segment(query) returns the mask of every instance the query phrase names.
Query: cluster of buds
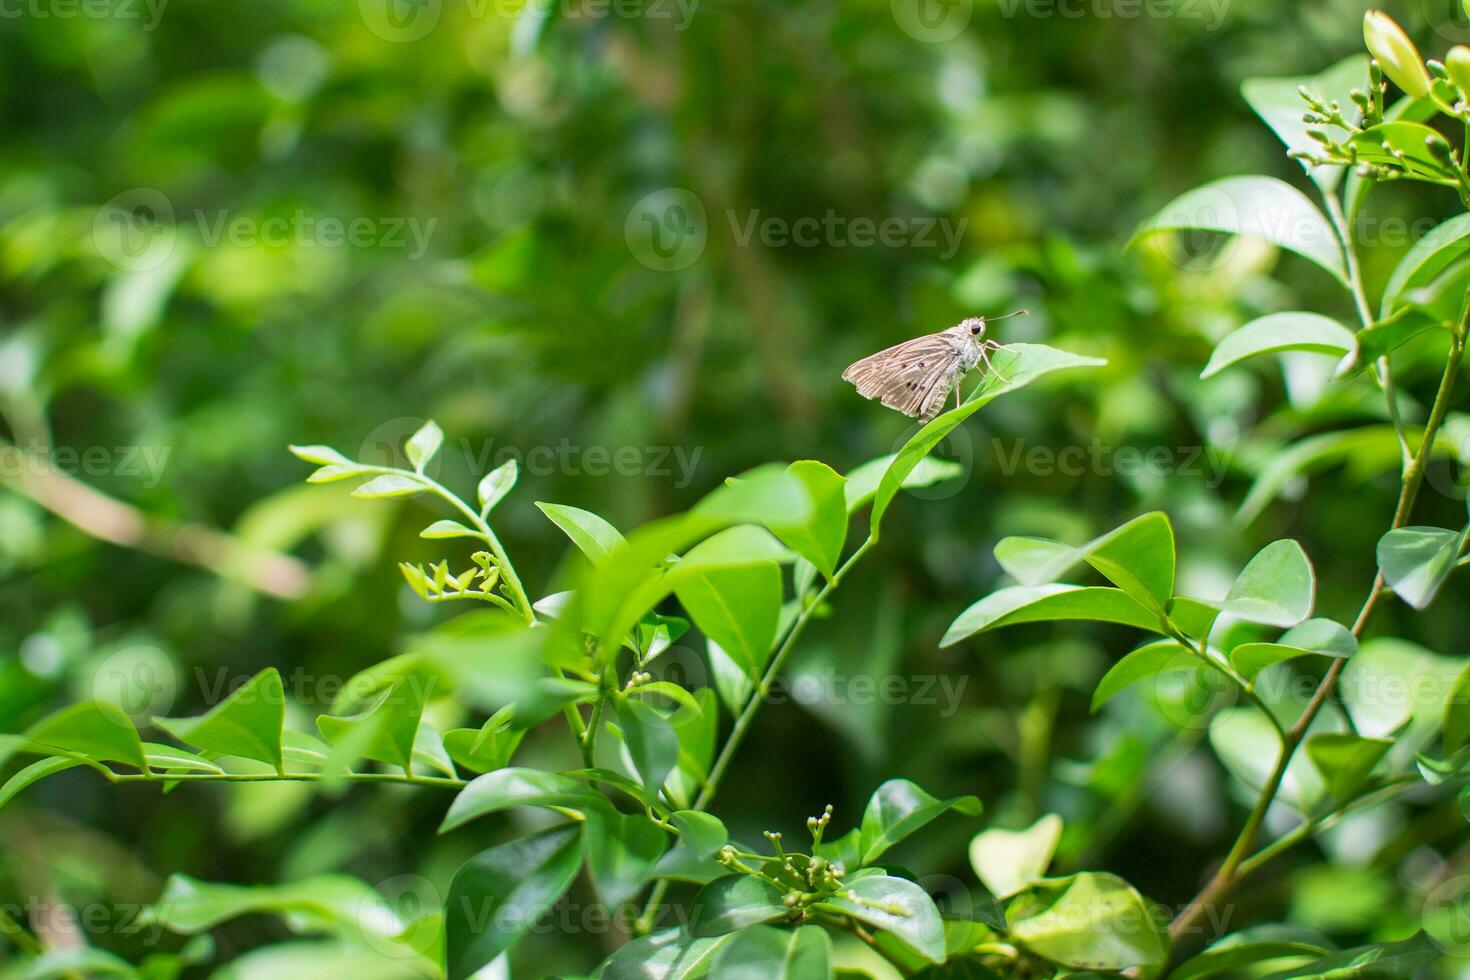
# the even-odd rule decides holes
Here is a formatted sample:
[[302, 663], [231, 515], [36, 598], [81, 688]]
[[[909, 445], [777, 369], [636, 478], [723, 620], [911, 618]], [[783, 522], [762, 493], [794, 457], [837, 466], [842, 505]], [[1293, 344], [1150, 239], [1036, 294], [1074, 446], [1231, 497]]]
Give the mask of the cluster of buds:
[[[842, 891], [847, 870], [841, 862], [831, 860], [816, 853], [822, 832], [830, 822], [833, 808], [829, 805], [821, 816], [808, 818], [807, 825], [813, 836], [812, 854], [805, 854], [785, 851], [782, 844], [783, 834], [768, 830], [763, 834], [773, 850], [773, 855], [744, 854], [728, 843], [715, 854], [715, 860], [731, 871], [759, 878], [783, 893], [782, 902], [789, 911], [792, 922], [806, 918], [810, 906]], [[747, 864], [745, 859], [751, 859], [756, 865]]]
[[504, 605], [507, 601], [495, 592], [501, 582], [501, 573], [495, 558], [490, 552], [480, 551], [470, 556], [474, 566], [458, 574], [451, 574], [446, 561], [441, 561], [429, 566], [400, 562], [398, 566], [409, 586], [424, 600], [432, 602], [462, 599], [480, 599]]
[[634, 670], [629, 675], [624, 686], [625, 691], [648, 683], [652, 681], [652, 673]]

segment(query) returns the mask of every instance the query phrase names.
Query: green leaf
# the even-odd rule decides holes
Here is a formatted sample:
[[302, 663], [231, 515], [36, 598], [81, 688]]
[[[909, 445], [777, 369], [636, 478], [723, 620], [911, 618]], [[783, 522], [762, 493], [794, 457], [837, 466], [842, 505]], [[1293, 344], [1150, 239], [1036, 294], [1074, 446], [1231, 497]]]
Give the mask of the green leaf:
[[446, 971], [448, 980], [466, 980], [509, 948], [565, 893], [581, 866], [584, 848], [581, 827], [570, 823], [481, 851], [460, 867], [450, 885], [445, 914]]
[[1292, 627], [1310, 617], [1315, 597], [1315, 578], [1311, 564], [1300, 545], [1295, 540], [1283, 539], [1271, 543], [1255, 555], [1236, 578], [1221, 609], [1247, 621], [1282, 627]]
[[1413, 643], [1393, 638], [1377, 637], [1364, 642], [1359, 653], [1347, 661], [1337, 689], [1358, 733], [1367, 737], [1395, 739], [1396, 745], [1390, 754], [1392, 771], [1401, 771], [1438, 731], [1444, 716], [1442, 692], [1452, 692], [1464, 664], [1456, 658], [1442, 657]]
[[156, 771], [192, 771], [224, 774], [225, 770], [220, 766], [196, 754], [177, 747], [148, 742], [144, 742], [143, 746], [146, 760], [150, 769]]
[[1034, 586], [1055, 581], [1078, 563], [1086, 561], [1121, 589], [1156, 614], [1161, 613], [1172, 596], [1175, 567], [1174, 535], [1166, 514], [1154, 512], [1139, 517], [1079, 547], [1073, 548], [1047, 539], [1016, 537], [1002, 539], [995, 548], [996, 559], [1006, 571], [1024, 585]]
[[89, 701], [70, 705], [32, 725], [24, 734], [28, 743], [46, 752], [63, 752], [96, 761], [114, 761], [144, 769], [146, 764], [141, 739], [131, 719], [118, 707], [107, 702]]
[[33, 763], [19, 770], [0, 786], [0, 810], [23, 790], [46, 777], [83, 764], [80, 760], [66, 757], [50, 757]]
[[782, 578], [779, 566], [770, 562], [751, 566], [717, 569], [681, 577], [675, 592], [679, 601], [700, 630], [738, 663], [750, 678], [759, 678], [777, 636], [782, 606]]
[[1454, 184], [1454, 178], [1428, 148], [1429, 141], [1446, 142], [1436, 130], [1420, 123], [1406, 120], [1394, 120], [1375, 125], [1349, 137], [1345, 142], [1349, 148], [1356, 151], [1357, 158], [1365, 163], [1404, 167], [1412, 174], [1443, 184]]
[[[1245, 707], [1223, 709], [1211, 719], [1208, 733], [1210, 744], [1227, 770], [1248, 789], [1255, 792], [1263, 788], [1280, 755], [1282, 746], [1279, 734], [1257, 709]], [[1315, 768], [1298, 753], [1288, 767], [1277, 797], [1305, 814], [1320, 798], [1325, 787]]]
[[680, 749], [678, 735], [667, 717], [650, 705], [634, 699], [617, 698], [615, 709], [625, 744], [634, 767], [650, 800], [656, 800], [664, 782], [677, 763]]
[[441, 833], [452, 830], [473, 819], [514, 806], [552, 807], [582, 811], [610, 807], [605, 797], [576, 779], [563, 774], [519, 767], [511, 767], [490, 772], [473, 780], [460, 791], [452, 802], [440, 828]]
[[1328, 954], [1308, 965], [1269, 975], [1265, 980], [1402, 980], [1413, 975], [1418, 967], [1441, 959], [1445, 953], [1425, 932], [1419, 931], [1409, 938], [1395, 943], [1377, 944]]
[[890, 934], [904, 946], [930, 962], [938, 963], [945, 959], [945, 939], [943, 921], [933, 901], [923, 889], [911, 881], [882, 874], [872, 874], [854, 880], [834, 896], [817, 903], [814, 907], [827, 911], [840, 913]]
[[524, 729], [518, 729], [510, 723], [513, 708], [505, 708], [497, 712], [479, 729], [454, 729], [444, 733], [443, 742], [446, 751], [456, 764], [475, 772], [490, 772], [506, 767], [525, 733]]
[[1281, 926], [1263, 926], [1243, 931], [1226, 937], [1182, 964], [1169, 974], [1168, 980], [1205, 980], [1225, 974], [1234, 975], [1245, 968], [1288, 958], [1299, 962], [1317, 959], [1328, 952], [1328, 948], [1304, 930]]
[[1161, 640], [1146, 644], [1130, 652], [1112, 666], [1099, 682], [1093, 694], [1090, 708], [1094, 712], [1129, 686], [1159, 674], [1188, 669], [1196, 669], [1204, 665], [1199, 657], [1174, 640]]
[[1279, 179], [1262, 176], [1237, 176], [1214, 181], [1174, 199], [1135, 232], [1134, 240], [1159, 231], [1195, 229], [1256, 237], [1298, 254], [1329, 272], [1346, 286], [1348, 280], [1340, 245], [1331, 224], [1303, 193]]
[[285, 694], [280, 676], [275, 668], [266, 668], [203, 716], [175, 719], [155, 719], [155, 724], [180, 740], [208, 752], [242, 757], [267, 763], [279, 770], [283, 765], [281, 742], [285, 708]]
[[691, 937], [683, 930], [676, 927], [636, 939], [623, 945], [604, 962], [597, 975], [602, 980], [690, 980], [708, 975], [715, 955], [733, 939], [730, 935], [702, 938]]
[[1326, 354], [1341, 358], [1352, 352], [1357, 344], [1356, 333], [1331, 318], [1308, 312], [1282, 312], [1255, 319], [1229, 334], [1216, 346], [1200, 376], [1207, 379], [1230, 366], [1250, 357], [1287, 351], [1303, 351]]
[[336, 745], [362, 724], [372, 724], [372, 735], [358, 747], [362, 757], [395, 765], [411, 773], [414, 747], [424, 707], [426, 693], [433, 688], [428, 674], [408, 674], [378, 693], [362, 713], [346, 717], [324, 715], [317, 717], [316, 725], [323, 738], [330, 744]]
[[[872, 501], [886, 472], [898, 455], [890, 454], [869, 461], [853, 469], [846, 477], [845, 498], [847, 513], [851, 515]], [[918, 489], [930, 487], [963, 475], [966, 469], [956, 462], [925, 457], [904, 478], [901, 489]]]
[[1255, 642], [1240, 644], [1230, 651], [1229, 658], [1234, 667], [1248, 680], [1253, 680], [1264, 669], [1277, 663], [1303, 656], [1318, 655], [1340, 659], [1352, 656], [1358, 649], [1356, 638], [1343, 625], [1327, 619], [1310, 619], [1288, 630], [1276, 642]]
[[1398, 468], [1401, 457], [1399, 439], [1392, 425], [1381, 424], [1328, 432], [1302, 439], [1286, 448], [1273, 451], [1237, 510], [1237, 521], [1243, 527], [1254, 521], [1277, 496], [1299, 476], [1341, 462], [1347, 462], [1359, 477]]
[[594, 513], [574, 507], [537, 501], [536, 505], [572, 542], [594, 565], [603, 563], [612, 552], [626, 544], [624, 537], [615, 527]]
[[1470, 741], [1470, 666], [1467, 666], [1459, 675], [1445, 700], [1442, 725], [1442, 747], [1446, 756], [1452, 755]]
[[443, 519], [437, 521], [420, 531], [420, 538], [435, 540], [469, 537], [474, 538], [480, 537], [479, 532], [471, 529], [453, 520]]
[[969, 849], [970, 862], [978, 877], [995, 897], [1003, 899], [1012, 896], [1045, 876], [1059, 842], [1063, 826], [1061, 816], [1048, 813], [1025, 830], [1016, 831], [994, 828], [982, 832], [972, 839]]
[[784, 544], [809, 561], [830, 580], [840, 559], [847, 532], [848, 516], [845, 493], [846, 479], [825, 464], [811, 460], [803, 460], [791, 464], [787, 471], [804, 483], [812, 501], [812, 513], [809, 521], [797, 528], [785, 530], [779, 535]]
[[343, 465], [352, 465], [351, 461], [333, 448], [323, 445], [310, 445], [302, 446], [292, 445], [287, 448], [293, 454], [304, 461], [324, 466]]
[[482, 478], [477, 487], [477, 496], [482, 519], [487, 516], [500, 501], [507, 495], [517, 482], [519, 471], [517, 461], [511, 458]]
[[345, 463], [321, 467], [308, 476], [306, 482], [310, 484], [323, 484], [337, 482], [356, 477], [367, 475], [373, 472], [373, 468], [362, 464], [354, 463]]
[[1407, 292], [1428, 282], [1470, 251], [1470, 214], [1462, 214], [1445, 221], [1417, 240], [1395, 267], [1383, 292], [1379, 313], [1380, 319], [1386, 319], [1404, 304]]
[[416, 472], [422, 473], [428, 462], [437, 454], [443, 443], [443, 432], [434, 421], [428, 420], [405, 442], [405, 454]]
[[[1357, 124], [1360, 115], [1350, 97], [1351, 89], [1368, 90], [1368, 58], [1362, 53], [1350, 56], [1315, 76], [1249, 78], [1241, 84], [1243, 98], [1277, 135], [1288, 150], [1318, 154], [1322, 146], [1307, 134], [1313, 126], [1302, 120], [1307, 108], [1299, 90], [1303, 85], [1315, 96], [1328, 102], [1337, 101], [1348, 123]], [[1299, 161], [1311, 179], [1326, 193], [1332, 193], [1346, 169], [1339, 166], [1313, 166], [1305, 161]]]
[[870, 536], [877, 541], [883, 517], [895, 496], [921, 462], [942, 442], [945, 437], [971, 415], [999, 396], [1016, 390], [1051, 372], [1070, 368], [1103, 365], [1105, 360], [1070, 353], [1042, 345], [1014, 344], [1007, 350], [1001, 350], [992, 355], [993, 371], [986, 374], [960, 407], [947, 411], [925, 425], [907, 441], [885, 471], [874, 496], [870, 524]]
[[1382, 536], [1377, 545], [1377, 564], [1385, 580], [1397, 595], [1416, 610], [1428, 607], [1452, 572], [1465, 542], [1466, 534], [1440, 528], [1416, 526], [1392, 529]]
[[697, 937], [718, 936], [784, 917], [790, 911], [784, 903], [782, 893], [763, 880], [745, 874], [730, 874], [719, 878], [704, 886], [694, 898], [689, 923], [690, 934]]
[[717, 954], [712, 965], [711, 976], [727, 980], [828, 980], [832, 975], [832, 942], [826, 932], [818, 926], [806, 925], [794, 930], [785, 930], [767, 926], [758, 926], [735, 933]]
[[668, 837], [665, 831], [654, 825], [643, 813], [627, 814], [618, 813], [610, 808], [589, 810], [586, 814], [586, 844], [588, 868], [601, 900], [609, 906], [617, 907], [633, 899], [648, 879], [655, 865], [664, 852]]
[[402, 940], [407, 926], [390, 901], [360, 879], [338, 874], [318, 875], [276, 885], [244, 886], [207, 882], [177, 874], [170, 877], [161, 896], [139, 916], [138, 925], [157, 926], [188, 936], [203, 933], [226, 921], [248, 915], [271, 914], [283, 917], [292, 931], [328, 934], [348, 943], [372, 945], [381, 956], [395, 956], [407, 969], [426, 968], [422, 950]]
[[715, 687], [720, 699], [732, 715], [738, 715], [754, 691], [754, 683], [743, 666], [739, 664], [714, 641], [707, 638], [707, 653]]
[[678, 810], [669, 818], [680, 835], [679, 842], [662, 857], [654, 871], [655, 876], [685, 880], [705, 884], [726, 874], [726, 869], [711, 858], [729, 840], [728, 833], [721, 821], [712, 815], [692, 810]]
[[1118, 623], [1156, 632], [1163, 632], [1158, 617], [1119, 589], [1065, 585], [1013, 586], [997, 591], [972, 605], [953, 622], [941, 640], [941, 647], [951, 646], [981, 631], [1027, 622], [1067, 620], [1087, 620]]
[[428, 488], [422, 481], [412, 476], [403, 474], [384, 474], [371, 480], [354, 489], [350, 495], [361, 498], [392, 498], [410, 496], [423, 492]]
[[1305, 743], [1306, 752], [1325, 780], [1329, 794], [1340, 802], [1351, 799], [1368, 781], [1373, 769], [1394, 744], [1392, 740], [1367, 738], [1348, 733], [1323, 732], [1310, 736]]
[[1169, 937], [1155, 906], [1122, 879], [1107, 873], [1085, 872], [1067, 877], [1044, 880], [1018, 895], [1006, 908], [1011, 938], [1046, 960], [1071, 968], [1118, 971], [1135, 967], [1148, 968], [1163, 965], [1169, 957]]
[[978, 816], [982, 810], [981, 800], [971, 794], [944, 800], [937, 799], [907, 779], [892, 779], [881, 784], [870, 797], [860, 827], [860, 860], [863, 865], [873, 864], [888, 849], [951, 809], [966, 816]]

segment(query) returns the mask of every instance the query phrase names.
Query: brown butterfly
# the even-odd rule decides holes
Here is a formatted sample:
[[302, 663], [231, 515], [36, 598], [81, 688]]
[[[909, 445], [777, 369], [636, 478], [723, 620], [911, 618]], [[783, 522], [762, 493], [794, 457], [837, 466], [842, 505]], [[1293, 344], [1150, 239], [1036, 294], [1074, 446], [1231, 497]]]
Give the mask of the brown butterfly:
[[[991, 371], [995, 370], [988, 356], [991, 351], [1005, 346], [985, 337], [987, 317], [971, 317], [946, 330], [909, 340], [854, 362], [841, 376], [855, 385], [859, 394], [868, 399], [880, 398], [882, 404], [927, 423], [939, 414], [950, 391], [954, 391], [958, 407], [960, 379], [982, 361]], [[989, 320], [1026, 314], [1025, 309]]]

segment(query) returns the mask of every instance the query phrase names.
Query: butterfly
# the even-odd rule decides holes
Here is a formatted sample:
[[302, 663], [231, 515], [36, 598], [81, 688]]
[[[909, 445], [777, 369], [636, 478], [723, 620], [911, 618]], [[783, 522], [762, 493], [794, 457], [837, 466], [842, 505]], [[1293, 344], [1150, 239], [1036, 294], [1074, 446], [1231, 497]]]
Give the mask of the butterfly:
[[[971, 317], [946, 330], [911, 339], [857, 361], [843, 372], [843, 379], [853, 383], [864, 398], [880, 398], [882, 404], [927, 423], [939, 414], [951, 389], [959, 405], [959, 381], [983, 361], [989, 370], [996, 371], [989, 358], [989, 351], [1005, 346], [985, 337], [987, 317]], [[1027, 310], [1019, 310], [990, 320], [1026, 314]]]

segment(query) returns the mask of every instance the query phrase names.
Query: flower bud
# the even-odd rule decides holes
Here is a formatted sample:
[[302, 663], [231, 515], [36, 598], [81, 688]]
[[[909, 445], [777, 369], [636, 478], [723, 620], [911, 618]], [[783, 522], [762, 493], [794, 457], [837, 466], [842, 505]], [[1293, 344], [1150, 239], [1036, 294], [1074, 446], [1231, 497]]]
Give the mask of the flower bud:
[[1450, 79], [1466, 97], [1470, 99], [1470, 48], [1463, 45], [1456, 45], [1450, 49], [1445, 59], [1445, 66]]
[[1430, 92], [1430, 77], [1414, 43], [1389, 16], [1380, 11], [1370, 10], [1364, 16], [1364, 40], [1369, 51], [1379, 63], [1384, 73], [1407, 94], [1416, 99], [1426, 98]]

